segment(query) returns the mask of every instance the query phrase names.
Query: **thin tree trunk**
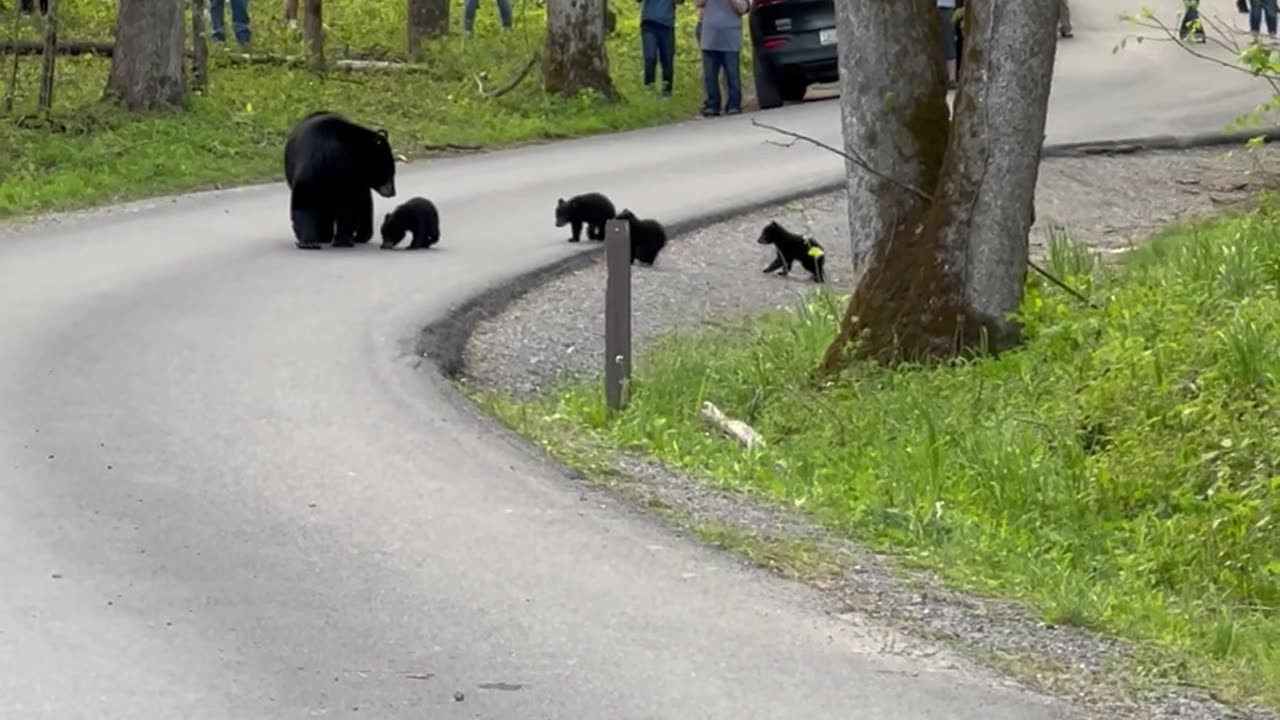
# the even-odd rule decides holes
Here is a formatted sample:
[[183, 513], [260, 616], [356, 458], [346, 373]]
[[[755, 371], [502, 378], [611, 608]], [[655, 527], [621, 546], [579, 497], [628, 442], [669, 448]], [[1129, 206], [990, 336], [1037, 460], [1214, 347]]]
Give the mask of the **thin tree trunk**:
[[547, 0], [547, 15], [546, 49], [543, 66], [544, 85], [549, 92], [570, 96], [576, 95], [581, 89], [592, 89], [607, 98], [615, 98], [616, 92], [611, 79], [605, 41], [605, 0]]
[[205, 0], [191, 0], [193, 51], [192, 65], [193, 89], [199, 91], [206, 89], [208, 82], [208, 49], [207, 40], [204, 29], [204, 21], [206, 9]]
[[323, 29], [323, 18], [322, 0], [304, 0], [304, 35], [307, 40], [309, 48], [309, 67], [316, 72], [322, 72], [325, 67]]
[[[10, 77], [7, 86], [4, 104], [5, 113], [9, 113], [13, 111], [16, 94], [16, 90], [19, 72], [19, 54], [15, 53], [13, 58]], [[10, 42], [17, 42], [17, 36], [20, 29], [20, 21], [21, 17], [19, 13], [15, 12], [11, 29], [11, 38]]]
[[422, 42], [425, 38], [442, 36], [447, 33], [449, 22], [449, 0], [407, 0], [407, 44], [410, 57], [416, 62], [422, 61]]
[[43, 51], [40, 88], [38, 100], [38, 108], [46, 112], [51, 109], [55, 81], [57, 38], [57, 7], [56, 0], [48, 0], [45, 15], [45, 30], [43, 40]]
[[184, 102], [186, 94], [184, 75], [184, 0], [119, 0], [114, 49], [105, 95], [130, 111], [155, 110], [179, 106]]
[[[839, 334], [823, 358], [822, 369], [830, 373], [842, 366], [844, 345], [857, 336], [863, 353], [888, 361], [950, 358], [978, 348], [997, 353], [1020, 342], [1020, 328], [1007, 317], [1021, 304], [1028, 258], [1028, 233], [1034, 217], [1034, 190], [1037, 179], [1054, 58], [1058, 0], [968, 4], [965, 15], [966, 71], [956, 102], [956, 115], [939, 173], [928, 163], [924, 168], [925, 184], [901, 189], [915, 197], [903, 222], [897, 222], [891, 233], [877, 240], [868, 265], [850, 302]], [[928, 82], [934, 94], [940, 93], [941, 57], [937, 57]], [[857, 196], [851, 194], [850, 205], [858, 204]]]

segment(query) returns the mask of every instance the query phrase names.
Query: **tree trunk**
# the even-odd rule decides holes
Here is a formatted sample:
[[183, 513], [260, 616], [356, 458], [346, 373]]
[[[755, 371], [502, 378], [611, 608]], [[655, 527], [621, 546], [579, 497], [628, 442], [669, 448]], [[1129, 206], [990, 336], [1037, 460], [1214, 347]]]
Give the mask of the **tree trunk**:
[[408, 52], [415, 62], [422, 61], [422, 42], [424, 38], [442, 36], [446, 34], [449, 26], [449, 0], [408, 0], [407, 25]]
[[[1028, 243], [1056, 46], [1055, 37], [1058, 0], [1021, 0], [1015, 3], [971, 3], [965, 12], [966, 75], [958, 92], [954, 122], [940, 169], [933, 153], [936, 139], [922, 143], [928, 153], [918, 172], [925, 182], [909, 191], [899, 187], [893, 202], [885, 202], [883, 192], [875, 197], [880, 227], [891, 226], [892, 213], [906, 211], [907, 222], [892, 223], [892, 232], [877, 239], [865, 272], [849, 304], [841, 332], [824, 359], [823, 368], [831, 372], [842, 364], [841, 352], [846, 341], [858, 336], [864, 353], [886, 360], [947, 359], [977, 348], [997, 353], [1020, 342], [1020, 328], [1007, 317], [1021, 303], [1028, 257]], [[931, 96], [941, 97], [943, 77], [937, 39], [915, 51], [934, 57], [926, 76]], [[918, 125], [897, 129], [886, 124], [895, 118], [885, 116], [879, 129], [893, 139], [904, 130], [907, 137], [918, 138], [938, 130]], [[920, 7], [915, 12], [929, 12], [930, 26], [937, 33], [936, 9]], [[891, 65], [901, 65], [907, 57], [885, 53]], [[915, 115], [897, 115], [897, 121], [913, 122]], [[858, 204], [851, 181], [850, 206]], [[900, 193], [916, 196], [905, 203]], [[927, 26], [918, 20], [909, 26]]]
[[615, 90], [610, 75], [605, 40], [605, 0], [547, 0], [547, 15], [546, 49], [543, 66], [544, 85], [549, 92], [570, 96], [576, 95], [581, 89], [591, 89], [610, 99], [615, 97]]
[[304, 16], [304, 35], [308, 43], [309, 51], [309, 66], [313, 71], [322, 72], [325, 68], [323, 29], [323, 12], [321, 0], [304, 0], [303, 6]]
[[45, 10], [45, 30], [43, 40], [43, 52], [40, 89], [38, 99], [38, 108], [46, 112], [51, 109], [55, 80], [57, 41], [57, 6], [55, 0], [48, 0]]
[[205, 0], [191, 0], [193, 50], [192, 67], [192, 86], [194, 90], [201, 91], [207, 88], [208, 72], [208, 46], [204, 28], [206, 5]]
[[183, 0], [119, 0], [114, 49], [105, 95], [130, 111], [156, 110], [178, 106], [184, 102], [186, 93], [183, 62], [185, 29]]

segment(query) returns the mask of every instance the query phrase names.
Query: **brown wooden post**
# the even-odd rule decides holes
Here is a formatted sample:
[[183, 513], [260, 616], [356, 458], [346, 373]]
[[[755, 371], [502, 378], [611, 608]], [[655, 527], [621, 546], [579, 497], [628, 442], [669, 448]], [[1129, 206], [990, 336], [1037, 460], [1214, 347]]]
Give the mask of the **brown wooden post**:
[[304, 35], [307, 41], [309, 49], [309, 66], [312, 71], [321, 72], [325, 69], [323, 29], [323, 18], [322, 0], [304, 0], [303, 6], [304, 16]]
[[43, 52], [40, 89], [38, 99], [38, 108], [47, 113], [51, 108], [54, 90], [57, 44], [57, 5], [55, 0], [49, 0], [44, 9], [45, 25], [43, 41]]
[[607, 407], [611, 410], [622, 410], [625, 406], [625, 385], [631, 380], [632, 310], [631, 281], [631, 244], [628, 222], [620, 220], [609, 220], [606, 227], [606, 272], [605, 325], [605, 397]]

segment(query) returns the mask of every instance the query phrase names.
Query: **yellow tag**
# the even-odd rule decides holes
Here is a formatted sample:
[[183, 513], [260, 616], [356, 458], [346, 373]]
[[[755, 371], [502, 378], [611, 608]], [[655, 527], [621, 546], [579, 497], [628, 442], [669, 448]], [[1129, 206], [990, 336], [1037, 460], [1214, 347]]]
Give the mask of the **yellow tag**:
[[817, 247], [811, 247], [808, 252], [808, 255], [813, 258], [817, 258], [821, 257], [825, 254], [822, 249]]

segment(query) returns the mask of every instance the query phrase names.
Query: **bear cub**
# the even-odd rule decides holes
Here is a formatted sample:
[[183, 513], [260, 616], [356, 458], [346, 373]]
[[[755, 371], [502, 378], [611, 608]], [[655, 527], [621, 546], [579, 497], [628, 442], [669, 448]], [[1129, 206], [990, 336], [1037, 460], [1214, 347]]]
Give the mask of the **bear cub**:
[[382, 239], [381, 249], [393, 249], [404, 239], [406, 233], [412, 233], [412, 239], [406, 250], [426, 249], [440, 240], [439, 217], [436, 206], [429, 200], [421, 197], [414, 197], [396, 207], [393, 212], [385, 214], [380, 231]]
[[577, 195], [567, 200], [559, 198], [555, 212], [555, 226], [558, 228], [570, 223], [572, 231], [570, 242], [579, 242], [582, 226], [586, 224], [588, 240], [603, 241], [605, 236], [605, 223], [615, 217], [615, 206], [606, 196], [600, 193], [593, 192]]
[[763, 229], [757, 241], [762, 245], [772, 244], [775, 248], [776, 254], [775, 260], [762, 271], [767, 274], [776, 271], [779, 276], [787, 276], [793, 264], [798, 261], [804, 268], [812, 274], [814, 282], [823, 282], [825, 278], [825, 260], [823, 247], [815, 240], [790, 232], [775, 221], [771, 221]]
[[639, 219], [630, 209], [625, 209], [615, 217], [616, 219], [628, 221], [631, 246], [631, 263], [639, 262], [648, 266], [652, 266], [661, 250], [665, 247], [667, 241], [665, 227], [655, 219]]

